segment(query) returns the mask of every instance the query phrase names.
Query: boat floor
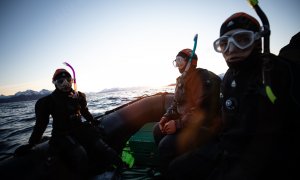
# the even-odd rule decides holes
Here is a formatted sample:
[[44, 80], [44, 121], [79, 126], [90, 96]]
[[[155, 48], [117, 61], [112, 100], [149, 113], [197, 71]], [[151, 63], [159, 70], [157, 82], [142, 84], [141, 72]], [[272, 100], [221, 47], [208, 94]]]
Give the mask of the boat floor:
[[93, 177], [92, 180], [109, 179], [135, 180], [143, 180], [152, 179], [161, 175], [158, 169], [159, 161], [158, 153], [157, 148], [154, 142], [154, 139], [152, 133], [152, 129], [155, 122], [151, 122], [146, 124], [137, 132], [133, 135], [131, 137], [124, 148], [122, 154], [122, 159], [127, 163], [129, 167], [125, 167], [120, 169], [116, 169], [109, 171], [103, 173]]

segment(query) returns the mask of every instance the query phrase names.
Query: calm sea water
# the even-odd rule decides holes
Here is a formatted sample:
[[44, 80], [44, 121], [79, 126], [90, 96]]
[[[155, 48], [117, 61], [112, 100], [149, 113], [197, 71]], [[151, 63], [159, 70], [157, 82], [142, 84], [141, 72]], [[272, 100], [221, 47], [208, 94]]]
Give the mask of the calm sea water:
[[[34, 108], [36, 100], [32, 101], [28, 101], [9, 103], [4, 103], [0, 104], [0, 160], [12, 154], [17, 147], [23, 144], [27, 143], [35, 123], [35, 117]], [[110, 92], [92, 93], [87, 93], [88, 107], [91, 113], [95, 116], [100, 115], [121, 105], [125, 104], [142, 96], [151, 95], [155, 94], [159, 92], [174, 92], [174, 87], [166, 87], [162, 88], [132, 88], [124, 90]], [[52, 123], [51, 118], [49, 123], [44, 135], [49, 136], [51, 135]]]

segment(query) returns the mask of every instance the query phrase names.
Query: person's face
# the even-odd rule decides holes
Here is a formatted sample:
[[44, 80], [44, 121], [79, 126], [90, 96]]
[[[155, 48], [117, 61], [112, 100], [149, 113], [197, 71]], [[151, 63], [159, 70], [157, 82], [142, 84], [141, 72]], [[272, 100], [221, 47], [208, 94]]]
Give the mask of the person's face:
[[181, 72], [183, 72], [185, 67], [187, 63], [187, 60], [184, 58], [180, 56], [177, 56], [175, 60], [174, 61], [174, 66], [177, 67], [178, 67], [179, 72], [183, 73]]
[[71, 90], [72, 86], [72, 78], [68, 77], [64, 77], [60, 78], [52, 82], [55, 84], [56, 88], [63, 92], [69, 92]]
[[222, 52], [222, 54], [224, 58], [227, 62], [234, 62], [241, 61], [245, 59], [250, 55], [254, 48], [255, 40], [258, 38], [254, 32], [241, 29], [235, 29], [230, 31], [229, 31], [217, 40], [215, 41], [214, 46], [217, 52]]

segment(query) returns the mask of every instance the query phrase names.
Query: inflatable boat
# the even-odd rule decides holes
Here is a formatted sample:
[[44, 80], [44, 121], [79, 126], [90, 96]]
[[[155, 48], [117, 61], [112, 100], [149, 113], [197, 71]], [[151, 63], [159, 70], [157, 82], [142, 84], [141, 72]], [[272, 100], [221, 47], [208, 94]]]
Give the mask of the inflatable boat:
[[[173, 99], [174, 95], [173, 93], [164, 92], [148, 96], [142, 96], [133, 101], [106, 112], [102, 115], [94, 117], [100, 121], [99, 126], [104, 129], [106, 136], [106, 142], [118, 152], [123, 160], [127, 163], [128, 167], [116, 168], [108, 172], [103, 172], [100, 174], [91, 174], [91, 179], [135, 179], [141, 176], [144, 180], [146, 176], [155, 176], [155, 169], [158, 165], [157, 153], [152, 134], [152, 128], [155, 122], [157, 122], [166, 111]], [[56, 169], [49, 178], [49, 169], [47, 169], [47, 162], [48, 138], [45, 138], [42, 142], [34, 147], [30, 152], [23, 156], [16, 157], [12, 156], [0, 162], [0, 171], [1, 179], [11, 179], [69, 179], [73, 175], [62, 162], [58, 161]], [[118, 178], [116, 177], [116, 173], [118, 173]]]

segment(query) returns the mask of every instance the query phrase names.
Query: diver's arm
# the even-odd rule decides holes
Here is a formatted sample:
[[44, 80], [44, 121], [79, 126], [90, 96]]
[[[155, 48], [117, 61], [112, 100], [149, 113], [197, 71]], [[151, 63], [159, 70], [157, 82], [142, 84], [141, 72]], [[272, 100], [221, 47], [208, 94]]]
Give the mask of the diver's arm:
[[51, 96], [47, 96], [47, 97], [39, 99], [35, 105], [35, 109], [36, 121], [34, 126], [33, 131], [31, 135], [29, 140], [29, 144], [34, 145], [40, 142], [41, 139], [43, 134], [46, 129], [49, 122], [50, 111], [49, 111], [48, 107], [50, 98], [47, 98]]

